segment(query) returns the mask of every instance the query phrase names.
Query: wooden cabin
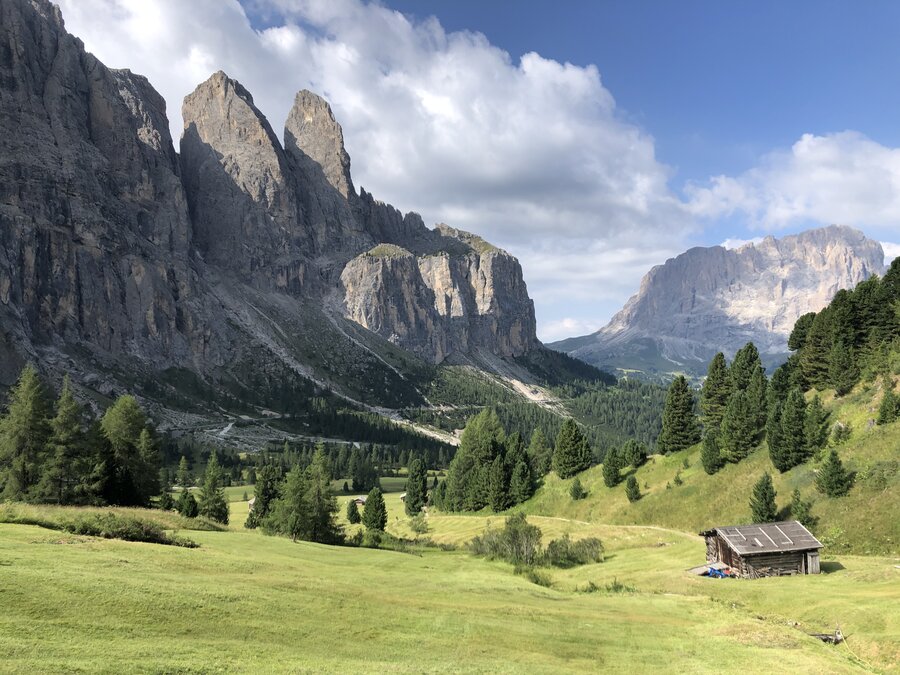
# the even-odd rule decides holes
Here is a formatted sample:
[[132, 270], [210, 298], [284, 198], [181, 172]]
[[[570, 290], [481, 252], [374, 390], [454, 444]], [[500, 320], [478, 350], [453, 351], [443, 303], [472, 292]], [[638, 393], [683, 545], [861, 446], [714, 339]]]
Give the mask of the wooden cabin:
[[820, 573], [820, 551], [822, 544], [802, 525], [796, 521], [720, 527], [699, 533], [706, 538], [707, 564], [719, 563], [729, 566], [739, 577], [752, 578]]

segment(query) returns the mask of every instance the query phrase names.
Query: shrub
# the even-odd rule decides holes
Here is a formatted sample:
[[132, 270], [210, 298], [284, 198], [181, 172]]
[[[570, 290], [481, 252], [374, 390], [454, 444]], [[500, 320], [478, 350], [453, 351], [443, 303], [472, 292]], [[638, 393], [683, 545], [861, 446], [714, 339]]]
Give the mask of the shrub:
[[552, 586], [552, 580], [548, 574], [529, 566], [517, 566], [515, 570], [515, 574], [523, 576], [531, 582], [537, 585], [548, 588]]
[[579, 479], [577, 476], [570, 487], [569, 493], [572, 500], [577, 501], [583, 499], [587, 496], [587, 493]]
[[624, 584], [620, 582], [615, 577], [614, 580], [611, 584], [607, 584], [605, 587], [606, 592], [614, 594], [623, 593], [633, 593], [637, 590], [632, 586]]
[[589, 538], [573, 541], [567, 533], [561, 538], [550, 542], [547, 547], [543, 559], [545, 563], [558, 567], [567, 568], [579, 565], [602, 562], [604, 550], [600, 540], [596, 538]]
[[423, 513], [420, 513], [410, 519], [409, 524], [411, 530], [416, 534], [424, 534], [428, 532], [429, 528]]
[[516, 565], [532, 565], [539, 559], [541, 551], [541, 532], [538, 527], [528, 524], [524, 514], [520, 512], [508, 517], [503, 530], [498, 531], [489, 529], [483, 534], [472, 539], [470, 547], [474, 554], [494, 559], [500, 559]]

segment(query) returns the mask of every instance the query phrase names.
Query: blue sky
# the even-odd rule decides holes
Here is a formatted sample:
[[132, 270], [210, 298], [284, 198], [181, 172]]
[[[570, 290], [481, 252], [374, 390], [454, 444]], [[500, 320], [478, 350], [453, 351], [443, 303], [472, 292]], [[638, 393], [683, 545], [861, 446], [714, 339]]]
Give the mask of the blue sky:
[[736, 242], [835, 223], [854, 226], [886, 244], [888, 255], [900, 255], [900, 51], [898, 2], [741, 2], [639, 1], [497, 2], [408, 0], [200, 0], [59, 0], [68, 29], [105, 63], [145, 74], [166, 99], [174, 140], [181, 136], [180, 100], [219, 68], [244, 83], [279, 135], [296, 91], [305, 87], [326, 96], [343, 127], [355, 183], [402, 210], [420, 212], [427, 223], [443, 222], [479, 233], [519, 257], [536, 308], [539, 336], [547, 341], [597, 330], [634, 293], [647, 270], [691, 246]]

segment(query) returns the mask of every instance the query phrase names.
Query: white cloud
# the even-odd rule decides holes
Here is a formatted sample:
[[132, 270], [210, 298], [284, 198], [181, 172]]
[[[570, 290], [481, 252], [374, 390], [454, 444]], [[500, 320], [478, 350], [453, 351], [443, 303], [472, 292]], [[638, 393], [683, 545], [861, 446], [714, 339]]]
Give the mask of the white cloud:
[[548, 343], [571, 337], [585, 335], [593, 333], [600, 329], [604, 325], [603, 322], [587, 320], [578, 318], [564, 317], [564, 318], [548, 322], [542, 326], [538, 336], [543, 342]]
[[419, 211], [427, 222], [444, 222], [477, 232], [521, 258], [544, 336], [553, 332], [549, 322], [578, 314], [592, 326], [623, 305], [649, 267], [680, 251], [692, 221], [688, 209], [669, 189], [670, 170], [656, 160], [653, 137], [621, 118], [596, 66], [580, 67], [527, 54], [517, 61], [476, 32], [446, 32], [435, 18], [414, 23], [398, 12], [356, 0], [255, 0], [253, 7], [273, 27], [255, 31], [237, 0], [59, 0], [68, 26], [105, 64], [144, 73], [167, 100], [175, 139], [180, 135], [180, 100], [217, 68], [242, 81], [279, 135], [296, 91], [307, 87], [328, 97], [343, 127], [355, 183], [401, 209]]
[[722, 242], [721, 246], [727, 249], [737, 249], [749, 244], [758, 244], [763, 241], [763, 237], [756, 237], [748, 239], [729, 238]]
[[900, 243], [882, 242], [881, 243], [885, 253], [885, 265], [889, 265], [892, 261], [900, 256]]
[[871, 233], [893, 233], [900, 224], [900, 149], [885, 147], [857, 132], [847, 131], [823, 136], [804, 134], [789, 150], [773, 152], [764, 158], [759, 165], [736, 177], [718, 176], [711, 178], [707, 185], [691, 184], [686, 187], [692, 213], [710, 219], [733, 215], [746, 218], [752, 226], [761, 229], [779, 229], [794, 225], [842, 223], [862, 228]]

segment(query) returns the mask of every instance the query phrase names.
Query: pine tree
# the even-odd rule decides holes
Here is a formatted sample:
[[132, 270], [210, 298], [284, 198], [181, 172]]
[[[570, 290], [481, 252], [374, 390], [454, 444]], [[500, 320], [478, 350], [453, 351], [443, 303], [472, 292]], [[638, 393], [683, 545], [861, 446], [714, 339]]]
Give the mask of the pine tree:
[[721, 435], [719, 440], [722, 457], [728, 462], [735, 463], [747, 457], [756, 445], [756, 427], [755, 412], [745, 391], [737, 389], [730, 399], [722, 422]]
[[518, 504], [523, 502], [530, 498], [534, 491], [533, 481], [531, 471], [528, 463], [524, 461], [519, 461], [513, 471], [510, 483], [510, 497], [513, 504]]
[[849, 393], [859, 380], [859, 372], [852, 354], [850, 348], [841, 341], [836, 341], [831, 349], [829, 359], [829, 379], [831, 384], [835, 389], [835, 396], [841, 397]]
[[878, 425], [890, 424], [897, 420], [898, 414], [900, 411], [900, 402], [893, 389], [893, 382], [891, 378], [886, 376], [883, 382], [883, 388], [884, 394], [879, 409], [877, 421]]
[[620, 483], [621, 479], [620, 473], [621, 469], [621, 459], [616, 451], [611, 448], [605, 456], [602, 468], [602, 474], [605, 485], [610, 488], [614, 487]]
[[160, 495], [159, 506], [160, 510], [170, 511], [175, 508], [175, 502], [169, 490], [169, 486], [165, 486]]
[[749, 342], [736, 353], [729, 371], [732, 392], [745, 391], [749, 388], [753, 376], [762, 365], [758, 350], [752, 342]]
[[263, 530], [269, 533], [282, 534], [288, 536], [294, 541], [307, 537], [310, 530], [310, 515], [307, 500], [308, 481], [306, 471], [296, 464], [288, 473], [281, 487], [279, 497], [273, 504], [270, 513], [261, 523]]
[[585, 498], [587, 494], [579, 478], [575, 477], [570, 487], [569, 493], [572, 500], [577, 501]]
[[136, 446], [139, 466], [136, 472], [135, 481], [138, 491], [148, 497], [159, 493], [159, 471], [160, 461], [155, 441], [149, 429], [145, 427], [141, 430]]
[[567, 418], [563, 424], [557, 437], [553, 459], [553, 468], [561, 479], [568, 478], [590, 467], [592, 456], [587, 440], [575, 421], [571, 418]]
[[539, 477], [546, 475], [552, 469], [553, 449], [550, 445], [543, 432], [540, 428], [535, 428], [532, 434], [527, 452], [529, 460], [532, 476]]
[[770, 408], [767, 423], [766, 440], [771, 462], [777, 468], [780, 466], [785, 466], [789, 463], [786, 457], [786, 452], [783, 441], [782, 426], [782, 420], [785, 401], [781, 400], [776, 400]]
[[149, 482], [143, 479], [146, 472], [151, 471], [154, 477], [158, 475], [158, 466], [151, 466], [147, 464], [139, 446], [142, 433], [147, 425], [147, 420], [135, 398], [130, 395], [123, 395], [118, 398], [102, 417], [100, 425], [108, 444], [107, 473], [104, 495], [109, 503], [130, 506], [146, 506], [156, 490], [148, 491]]
[[789, 394], [785, 402], [781, 416], [781, 428], [778, 452], [772, 455], [773, 464], [782, 473], [806, 461], [808, 445], [805, 436], [806, 414], [806, 402], [799, 390], [793, 389]]
[[[306, 485], [305, 504], [308, 511], [308, 520], [309, 528], [304, 538], [310, 541], [327, 544], [341, 543], [343, 537], [342, 532], [336, 521], [338, 506], [336, 498], [331, 494], [330, 485], [332, 476], [329, 463], [323, 446], [320, 442], [317, 446], [310, 463], [306, 470]], [[387, 517], [386, 509], [379, 489], [375, 487], [381, 500], [385, 525]]]
[[630, 475], [627, 480], [625, 487], [626, 496], [629, 502], [634, 502], [639, 500], [642, 496], [636, 479], [634, 475]]
[[687, 381], [684, 376], [677, 376], [669, 387], [662, 419], [662, 430], [657, 442], [660, 452], [667, 454], [684, 450], [700, 441], [700, 432], [694, 412], [694, 399]]
[[723, 465], [717, 437], [714, 433], [707, 433], [703, 439], [700, 459], [705, 472], [710, 475], [715, 474]]
[[187, 458], [182, 454], [179, 464], [176, 476], [176, 481], [178, 485], [185, 489], [186, 489], [192, 486], [193, 482], [189, 468]]
[[490, 468], [495, 458], [503, 455], [506, 434], [494, 409], [486, 409], [468, 421], [460, 440], [460, 445], [450, 465], [445, 483], [444, 507], [448, 510], [479, 510], [489, 504], [490, 482]]
[[705, 430], [718, 433], [727, 403], [731, 393], [731, 382], [729, 376], [728, 368], [724, 354], [719, 351], [709, 364], [707, 375], [701, 391], [700, 403], [703, 414], [703, 425]]
[[197, 517], [199, 512], [196, 500], [191, 492], [184, 488], [179, 495], [179, 497], [176, 503], [176, 509], [181, 515], [187, 518], [193, 518]]
[[754, 486], [750, 501], [751, 515], [753, 523], [760, 523], [775, 522], [777, 519], [777, 507], [775, 501], [776, 494], [771, 477], [768, 473], [765, 473]]
[[493, 511], [498, 512], [502, 511], [510, 506], [509, 487], [509, 477], [506, 470], [506, 466], [502, 456], [497, 456], [490, 467], [489, 480], [489, 503]]
[[0, 422], [0, 497], [11, 500], [25, 500], [33, 497], [40, 480], [47, 442], [50, 435], [48, 420], [50, 408], [43, 386], [34, 367], [30, 364], [25, 366], [16, 384], [9, 393], [9, 406], [7, 415]]
[[811, 502], [802, 500], [799, 489], [795, 489], [792, 494], [792, 499], [790, 507], [791, 517], [802, 524], [806, 528], [811, 531], [815, 528], [818, 523], [818, 518], [812, 515], [811, 510], [812, 506]]
[[351, 499], [347, 504], [346, 515], [348, 522], [352, 524], [357, 524], [361, 522], [361, 517], [355, 499]]
[[245, 527], [252, 529], [260, 526], [271, 511], [275, 502], [279, 497], [279, 492], [282, 476], [280, 467], [274, 464], [266, 464], [256, 473], [255, 500], [245, 523]]
[[47, 457], [38, 491], [42, 500], [62, 504], [89, 504], [95, 497], [92, 490], [91, 472], [93, 468], [82, 427], [82, 412], [72, 392], [68, 376], [65, 376], [56, 407], [56, 414], [50, 422], [50, 435], [47, 445]]
[[819, 471], [815, 480], [815, 484], [818, 491], [823, 494], [830, 497], [839, 497], [847, 494], [852, 484], [852, 476], [844, 467], [840, 459], [836, 450], [832, 449]]
[[816, 394], [807, 406], [804, 435], [807, 443], [806, 457], [810, 457], [817, 456], [817, 453], [826, 446], [830, 432], [829, 423], [830, 413], [825, 409], [819, 396]]
[[369, 492], [367, 497], [362, 516], [362, 524], [369, 530], [383, 531], [387, 523], [387, 513], [385, 503], [380, 489], [376, 487]]
[[758, 366], [753, 373], [747, 391], [748, 400], [752, 408], [754, 415], [754, 419], [755, 439], [757, 443], [761, 442], [763, 434], [765, 430], [768, 410], [768, 399], [767, 395], [768, 385], [764, 370], [762, 366]]
[[414, 457], [409, 461], [408, 474], [406, 485], [405, 510], [408, 516], [413, 516], [418, 514], [427, 502], [427, 472], [424, 461], [418, 457]]
[[620, 453], [624, 466], [630, 466], [637, 468], [641, 466], [646, 462], [648, 455], [648, 450], [646, 445], [630, 438], [623, 446]]
[[789, 364], [785, 363], [780, 366], [775, 370], [769, 383], [768, 392], [768, 407], [770, 411], [777, 403], [783, 404], [793, 386], [791, 379], [791, 368]]
[[215, 452], [213, 452], [207, 465], [200, 493], [199, 506], [199, 514], [210, 519], [228, 525], [229, 517], [229, 509], [222, 485], [223, 476]]

